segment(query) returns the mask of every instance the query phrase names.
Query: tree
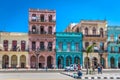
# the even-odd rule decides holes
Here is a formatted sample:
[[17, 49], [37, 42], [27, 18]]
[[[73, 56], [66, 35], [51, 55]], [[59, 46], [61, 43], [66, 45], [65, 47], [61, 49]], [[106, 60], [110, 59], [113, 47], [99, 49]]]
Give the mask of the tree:
[[86, 74], [88, 74], [88, 60], [89, 62], [88, 58], [88, 54], [92, 52], [95, 45], [95, 43], [91, 44], [93, 45], [88, 46], [86, 50], [87, 58], [87, 69]]

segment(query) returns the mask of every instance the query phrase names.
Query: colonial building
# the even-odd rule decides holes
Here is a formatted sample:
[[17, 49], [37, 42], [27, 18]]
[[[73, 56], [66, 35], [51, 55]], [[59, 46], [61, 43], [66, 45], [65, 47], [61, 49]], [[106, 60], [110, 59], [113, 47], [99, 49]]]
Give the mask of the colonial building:
[[27, 68], [29, 67], [29, 63], [28, 48], [28, 35], [25, 33], [17, 33], [9, 32], [11, 33], [7, 32], [0, 32], [0, 68], [17, 68], [15, 67], [20, 68]]
[[56, 62], [57, 68], [65, 68], [65, 67], [70, 65], [71, 64], [77, 63], [75, 64], [81, 64], [82, 67], [83, 62], [82, 64], [83, 60], [82, 45], [82, 36], [83, 38], [82, 33], [68, 32], [57, 32], [56, 35]]
[[31, 68], [35, 68], [37, 67], [42, 68], [46, 67], [51, 68], [53, 64], [54, 66], [55, 64], [55, 39], [56, 23], [56, 11], [54, 10], [45, 10], [33, 9], [29, 9], [29, 48], [30, 60], [30, 64]]
[[111, 68], [120, 68], [120, 26], [108, 26], [108, 67]]
[[[107, 22], [103, 20], [104, 21], [100, 20], [81, 20], [81, 22], [77, 24], [72, 27], [72, 32], [79, 32], [77, 33], [82, 32], [83, 34], [83, 50], [84, 52], [88, 46], [94, 43], [96, 43], [96, 46], [94, 48], [94, 52], [90, 53], [88, 58], [86, 57], [86, 53], [85, 52], [83, 53], [83, 57], [84, 67], [86, 67], [87, 62], [86, 62], [87, 60], [88, 59], [92, 61], [93, 66], [96, 66], [97, 68], [98, 63], [102, 63], [103, 67], [107, 68], [107, 52], [106, 54], [107, 44], [106, 42], [107, 38], [106, 34], [107, 28]], [[66, 32], [71, 32], [70, 29], [67, 28], [65, 31]], [[100, 49], [99, 51], [97, 50]], [[101, 61], [100, 59], [101, 57]], [[89, 63], [90, 65], [90, 62]]]

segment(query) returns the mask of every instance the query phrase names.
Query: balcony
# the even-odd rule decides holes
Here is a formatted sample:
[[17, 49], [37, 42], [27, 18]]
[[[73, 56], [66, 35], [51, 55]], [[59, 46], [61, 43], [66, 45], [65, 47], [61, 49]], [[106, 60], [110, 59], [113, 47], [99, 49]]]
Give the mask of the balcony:
[[95, 40], [100, 41], [106, 41], [107, 40], [107, 36], [103, 36], [103, 37], [99, 35], [84, 35], [83, 40], [88, 41], [93, 40], [97, 41]]
[[54, 20], [49, 20], [51, 21], [46, 20], [34, 19], [32, 21], [32, 19], [28, 22], [31, 24], [44, 24], [42, 25], [46, 24], [51, 25], [55, 25], [56, 23], [56, 21]]
[[100, 37], [100, 35], [84, 35], [84, 37]]

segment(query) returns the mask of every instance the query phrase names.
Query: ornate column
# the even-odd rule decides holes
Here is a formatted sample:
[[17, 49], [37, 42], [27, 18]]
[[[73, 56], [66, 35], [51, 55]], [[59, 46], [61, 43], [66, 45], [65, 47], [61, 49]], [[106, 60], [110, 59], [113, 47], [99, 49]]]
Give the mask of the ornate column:
[[64, 56], [64, 69], [66, 66], [66, 56]]
[[30, 68], [30, 58], [28, 53], [26, 56], [26, 67], [29, 68]]
[[118, 57], [116, 55], [115, 62], [115, 67], [118, 68]]
[[11, 55], [9, 55], [9, 69], [11, 66]]
[[47, 67], [47, 56], [45, 56], [45, 66], [43, 67]]
[[74, 64], [74, 54], [72, 57], [72, 64]]
[[21, 67], [20, 66], [20, 55], [18, 55], [17, 58], [17, 68]]
[[2, 55], [0, 55], [0, 69], [2, 69]]

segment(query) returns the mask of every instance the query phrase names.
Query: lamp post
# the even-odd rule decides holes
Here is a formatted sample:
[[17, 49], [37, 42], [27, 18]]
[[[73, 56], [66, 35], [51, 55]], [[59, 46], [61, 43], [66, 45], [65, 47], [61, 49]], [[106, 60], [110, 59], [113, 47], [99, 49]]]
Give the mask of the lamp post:
[[38, 65], [38, 58], [40, 51], [38, 47], [36, 51], [35, 50], [36, 58], [36, 69], [37, 71], [39, 66]]

